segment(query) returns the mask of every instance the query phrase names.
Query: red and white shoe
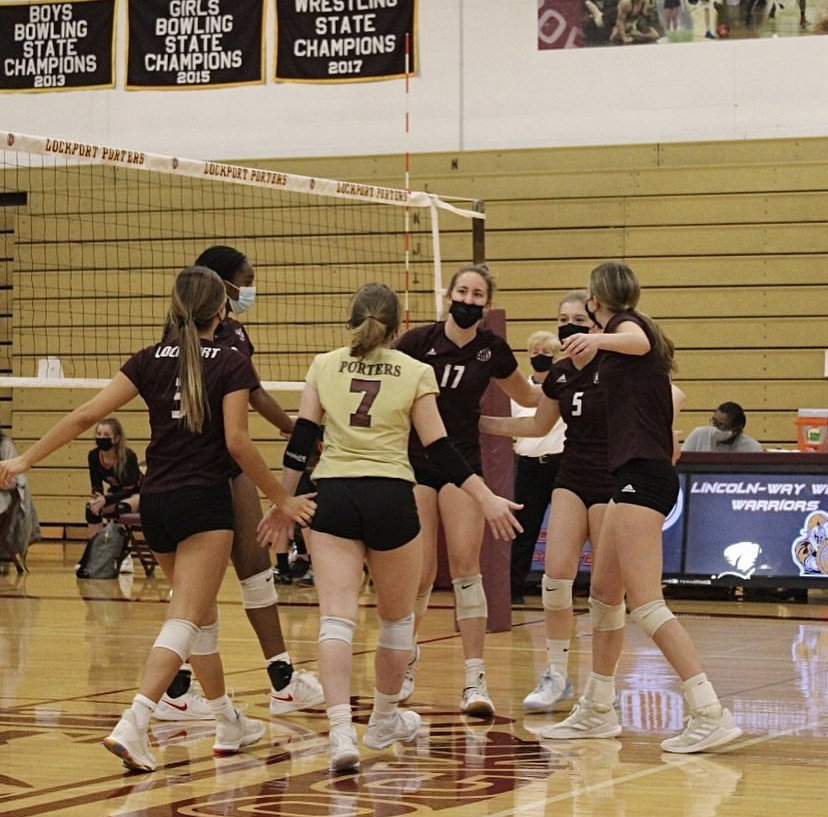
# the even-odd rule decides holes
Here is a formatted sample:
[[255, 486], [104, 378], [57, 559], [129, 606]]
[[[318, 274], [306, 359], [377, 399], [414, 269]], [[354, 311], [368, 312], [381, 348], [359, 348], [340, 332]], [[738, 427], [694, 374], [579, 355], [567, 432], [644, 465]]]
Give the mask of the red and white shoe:
[[290, 683], [279, 691], [271, 688], [271, 695], [269, 709], [271, 714], [279, 715], [314, 707], [324, 702], [324, 694], [321, 684], [315, 675], [309, 671], [299, 670], [294, 670]]
[[179, 721], [212, 720], [214, 716], [205, 698], [192, 687], [186, 693], [176, 698], [172, 698], [165, 693], [157, 705], [153, 715], [153, 719], [169, 721]]

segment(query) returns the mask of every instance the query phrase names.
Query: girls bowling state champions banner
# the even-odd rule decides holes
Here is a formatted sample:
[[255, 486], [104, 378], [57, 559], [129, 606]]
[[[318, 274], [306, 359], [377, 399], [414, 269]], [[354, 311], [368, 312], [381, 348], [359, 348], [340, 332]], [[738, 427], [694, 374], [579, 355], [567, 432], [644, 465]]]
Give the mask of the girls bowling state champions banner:
[[129, 0], [128, 9], [127, 89], [191, 88], [263, 83], [264, 79], [264, 0]]
[[416, 0], [277, 0], [276, 62], [275, 77], [277, 81], [316, 82], [349, 82], [397, 78], [416, 73], [415, 60]]

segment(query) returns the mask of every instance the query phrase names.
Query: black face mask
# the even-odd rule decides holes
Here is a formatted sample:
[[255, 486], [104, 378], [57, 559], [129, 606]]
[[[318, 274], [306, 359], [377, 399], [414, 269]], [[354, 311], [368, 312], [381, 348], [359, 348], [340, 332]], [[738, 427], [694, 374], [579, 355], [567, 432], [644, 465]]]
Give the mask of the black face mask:
[[589, 333], [590, 329], [588, 326], [572, 323], [569, 323], [558, 326], [558, 333], [559, 339], [562, 343], [569, 337], [576, 334]]
[[483, 305], [470, 304], [460, 301], [452, 301], [449, 312], [459, 327], [463, 329], [467, 329], [471, 327], [483, 317]]
[[550, 370], [552, 365], [553, 360], [552, 356], [544, 354], [537, 354], [529, 358], [530, 364], [535, 372], [546, 372]]
[[96, 440], [95, 440], [97, 448], [102, 451], [108, 451], [112, 449], [115, 441], [111, 438], [102, 437], [104, 438], [96, 437]]

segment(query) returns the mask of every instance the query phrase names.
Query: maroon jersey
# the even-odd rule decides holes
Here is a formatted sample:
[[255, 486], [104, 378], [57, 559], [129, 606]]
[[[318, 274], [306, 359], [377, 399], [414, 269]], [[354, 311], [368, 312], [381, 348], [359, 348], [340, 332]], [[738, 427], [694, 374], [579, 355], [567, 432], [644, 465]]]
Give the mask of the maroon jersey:
[[610, 494], [614, 488], [614, 482], [610, 474], [607, 455], [607, 415], [604, 395], [598, 381], [598, 355], [580, 371], [568, 357], [556, 363], [542, 384], [542, 391], [549, 398], [558, 401], [561, 415], [566, 424], [564, 451], [556, 479], [562, 486], [575, 489], [584, 494]]
[[202, 340], [202, 358], [208, 408], [201, 434], [188, 431], [179, 416], [180, 398], [177, 382], [178, 346], [163, 342], [136, 353], [122, 366], [121, 371], [136, 387], [149, 408], [151, 439], [146, 451], [147, 470], [141, 486], [142, 493], [158, 493], [186, 486], [208, 487], [229, 479], [231, 475], [231, 461], [225, 442], [222, 406], [224, 395], [235, 391], [255, 388], [258, 382], [248, 357], [234, 349]]
[[645, 321], [634, 311], [613, 314], [604, 330], [605, 334], [612, 333], [621, 322], [630, 321], [640, 326], [650, 342], [651, 348], [647, 354], [639, 356], [605, 351], [599, 356], [599, 379], [608, 407], [607, 421], [609, 466], [611, 473], [633, 459], [641, 459], [671, 462], [673, 449], [673, 408], [670, 378], [656, 358], [653, 333]]
[[252, 358], [255, 350], [252, 342], [243, 324], [228, 316], [218, 327], [214, 336], [214, 343], [224, 346], [228, 346], [236, 349], [244, 354], [249, 358]]
[[[396, 348], [420, 361], [427, 363], [434, 369], [440, 391], [437, 399], [438, 407], [449, 437], [471, 466], [479, 468], [481, 459], [478, 424], [481, 413], [480, 401], [492, 378], [501, 379], [508, 377], [517, 369], [517, 361], [506, 341], [488, 329], [479, 329], [471, 342], [462, 347], [458, 346], [445, 335], [445, 322], [438, 322], [412, 329], [398, 340]], [[429, 461], [415, 432], [411, 434], [409, 455], [414, 468], [430, 468]]]

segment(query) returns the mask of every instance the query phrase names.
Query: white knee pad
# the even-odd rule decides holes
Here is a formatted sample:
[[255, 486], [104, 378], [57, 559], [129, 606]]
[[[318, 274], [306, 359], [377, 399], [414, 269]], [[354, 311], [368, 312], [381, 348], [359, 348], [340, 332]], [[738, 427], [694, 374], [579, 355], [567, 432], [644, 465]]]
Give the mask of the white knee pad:
[[355, 622], [344, 618], [328, 616], [323, 616], [320, 621], [319, 642], [330, 640], [340, 640], [350, 645], [353, 641], [353, 636], [356, 626]]
[[455, 597], [455, 609], [457, 621], [472, 618], [486, 618], [488, 614], [486, 597], [483, 586], [481, 573], [472, 576], [456, 578], [452, 580]]
[[410, 651], [413, 645], [414, 619], [413, 613], [400, 620], [390, 621], [380, 619], [380, 630], [379, 634], [378, 645], [391, 650]]
[[164, 623], [153, 645], [155, 647], [167, 649], [175, 653], [180, 657], [182, 662], [186, 660], [190, 654], [193, 645], [198, 635], [200, 628], [192, 622], [179, 619], [168, 619]]
[[636, 621], [646, 634], [652, 638], [657, 630], [664, 624], [674, 618], [674, 616], [667, 606], [663, 599], [659, 599], [640, 606], [630, 612], [631, 617]]
[[272, 570], [268, 569], [245, 579], [240, 582], [242, 605], [244, 609], [257, 609], [269, 607], [277, 603], [277, 595]]
[[430, 597], [432, 591], [431, 588], [422, 593], [418, 593], [415, 599], [414, 608], [414, 613], [416, 618], [419, 618], [423, 616], [428, 608]]
[[542, 604], [544, 608], [551, 611], [564, 610], [572, 607], [573, 594], [572, 596], [573, 580], [559, 579], [551, 578], [544, 574], [542, 581]]
[[218, 619], [213, 624], [202, 626], [192, 646], [190, 655], [211, 655], [219, 652], [219, 635], [220, 623]]
[[605, 631], [610, 631], [624, 628], [626, 620], [626, 608], [623, 602], [616, 605], [608, 605], [590, 596], [589, 601], [590, 613], [592, 626], [594, 630]]

